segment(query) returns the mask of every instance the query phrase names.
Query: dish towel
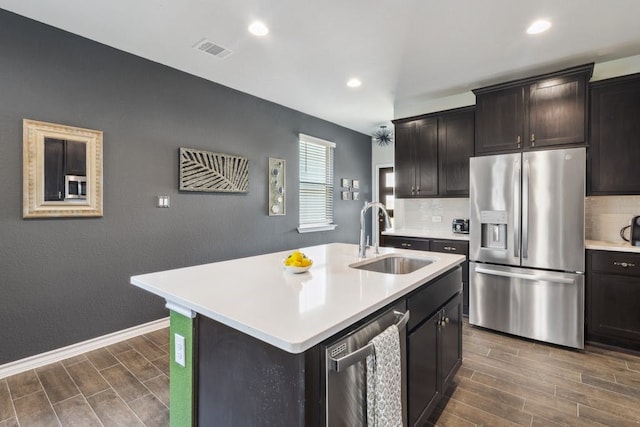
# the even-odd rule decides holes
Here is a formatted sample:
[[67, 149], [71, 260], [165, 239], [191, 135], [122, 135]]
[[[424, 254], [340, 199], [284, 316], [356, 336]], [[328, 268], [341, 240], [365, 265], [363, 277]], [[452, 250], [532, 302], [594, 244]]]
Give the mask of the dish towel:
[[368, 356], [366, 361], [367, 373], [366, 379], [367, 393], [367, 415], [368, 427], [402, 427], [401, 358], [399, 333], [397, 325], [392, 325], [370, 341], [374, 348], [374, 354]]

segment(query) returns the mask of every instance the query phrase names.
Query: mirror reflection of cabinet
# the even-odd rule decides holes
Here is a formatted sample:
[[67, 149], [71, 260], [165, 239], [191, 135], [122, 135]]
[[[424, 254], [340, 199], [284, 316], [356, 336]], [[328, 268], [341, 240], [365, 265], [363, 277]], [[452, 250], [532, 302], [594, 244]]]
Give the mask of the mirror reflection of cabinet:
[[65, 169], [66, 175], [86, 176], [86, 145], [84, 142], [67, 140], [65, 143]]
[[44, 201], [59, 201], [64, 200], [64, 140], [49, 138], [45, 138], [44, 147], [44, 167], [45, 177], [44, 182], [45, 188]]
[[23, 151], [23, 218], [102, 216], [102, 132], [99, 131], [24, 119], [23, 124], [24, 128]]
[[[45, 188], [44, 201], [58, 201], [82, 198], [79, 194], [78, 181], [79, 177], [85, 177], [86, 183], [86, 143], [81, 141], [75, 141], [44, 137], [44, 184]], [[72, 194], [70, 198], [69, 185], [71, 182]]]

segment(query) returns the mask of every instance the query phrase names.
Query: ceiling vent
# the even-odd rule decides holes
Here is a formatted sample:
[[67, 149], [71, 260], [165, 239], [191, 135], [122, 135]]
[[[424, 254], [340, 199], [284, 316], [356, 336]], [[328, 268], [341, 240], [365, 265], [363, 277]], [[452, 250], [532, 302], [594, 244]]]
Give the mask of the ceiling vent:
[[198, 50], [205, 52], [214, 56], [218, 58], [223, 59], [229, 56], [234, 52], [221, 46], [207, 39], [203, 39], [194, 46], [193, 47]]

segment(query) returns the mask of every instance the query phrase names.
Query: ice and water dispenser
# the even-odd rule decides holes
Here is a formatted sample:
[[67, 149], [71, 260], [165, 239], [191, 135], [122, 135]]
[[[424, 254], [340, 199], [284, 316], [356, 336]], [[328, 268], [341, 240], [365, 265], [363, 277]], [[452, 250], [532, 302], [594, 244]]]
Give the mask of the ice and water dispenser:
[[480, 211], [481, 235], [481, 248], [498, 249], [507, 250], [507, 229], [508, 211]]

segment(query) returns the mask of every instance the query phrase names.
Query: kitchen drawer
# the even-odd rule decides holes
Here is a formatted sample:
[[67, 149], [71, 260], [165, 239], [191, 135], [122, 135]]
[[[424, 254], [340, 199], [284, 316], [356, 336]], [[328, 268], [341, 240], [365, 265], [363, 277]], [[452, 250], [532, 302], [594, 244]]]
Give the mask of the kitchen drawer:
[[590, 263], [591, 271], [596, 272], [614, 274], [619, 274], [627, 276], [640, 277], [640, 254], [623, 252], [601, 251], [589, 251], [590, 257]]
[[431, 243], [431, 250], [437, 252], [443, 252], [459, 254], [468, 256], [469, 252], [469, 243], [466, 241], [439, 240], [438, 240], [433, 240]]
[[384, 237], [384, 242], [385, 246], [397, 248], [428, 251], [430, 250], [430, 240], [426, 239], [406, 237], [396, 236], [388, 236], [388, 235]]
[[447, 302], [451, 298], [462, 291], [461, 268], [458, 267], [443, 277], [431, 284], [411, 294], [407, 299], [407, 308], [411, 314], [407, 326], [409, 332], [414, 328], [419, 325]]

